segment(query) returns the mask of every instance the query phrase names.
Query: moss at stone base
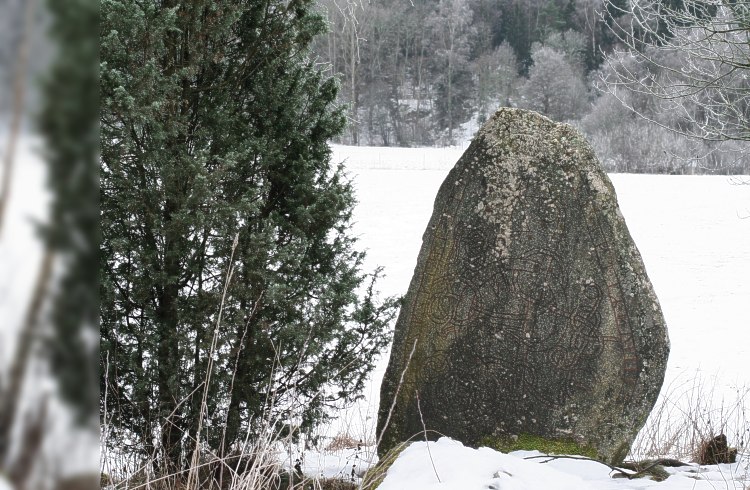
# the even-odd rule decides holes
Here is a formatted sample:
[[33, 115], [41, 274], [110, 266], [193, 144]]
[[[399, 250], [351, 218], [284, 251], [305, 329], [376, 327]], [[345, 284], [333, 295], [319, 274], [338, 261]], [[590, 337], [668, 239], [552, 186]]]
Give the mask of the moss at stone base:
[[661, 482], [669, 478], [670, 474], [661, 466], [657, 465], [649, 469], [643, 473], [643, 476], [638, 477], [647, 477], [656, 482]]
[[550, 439], [539, 436], [528, 434], [522, 434], [516, 437], [506, 436], [488, 436], [480, 440], [478, 445], [488, 447], [506, 453], [518, 450], [536, 450], [545, 454], [551, 454], [578, 455], [588, 457], [594, 459], [599, 459], [597, 452], [593, 447], [583, 445], [571, 440], [562, 440]]
[[387, 452], [384, 456], [379, 459], [378, 463], [367, 471], [364, 476], [361, 487], [362, 490], [374, 490], [383, 482], [389, 469], [401, 453], [410, 445], [412, 441], [409, 441], [398, 444]]
[[[656, 464], [660, 461], [648, 460], [643, 460], [636, 462], [626, 462], [619, 466], [622, 468], [636, 472], [636, 473], [628, 477], [629, 479], [638, 478], [647, 478], [659, 482], [666, 480], [670, 475], [662, 464]], [[627, 476], [620, 474], [615, 474], [612, 478], [624, 478]], [[669, 462], [675, 460], [659, 460]], [[671, 467], [676, 465], [670, 464]]]
[[630, 450], [630, 444], [626, 443], [623, 443], [614, 451], [611, 459], [609, 463], [617, 465], [623, 462]]

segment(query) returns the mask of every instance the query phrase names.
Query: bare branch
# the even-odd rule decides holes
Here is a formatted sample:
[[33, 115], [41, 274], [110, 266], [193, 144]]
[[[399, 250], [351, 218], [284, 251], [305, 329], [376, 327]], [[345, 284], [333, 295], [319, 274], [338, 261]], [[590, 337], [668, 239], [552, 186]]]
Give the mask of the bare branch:
[[21, 123], [24, 110], [27, 81], [27, 73], [35, 4], [35, 0], [26, 0], [24, 27], [18, 53], [18, 60], [14, 79], [13, 100], [10, 128], [6, 150], [3, 159], [3, 175], [0, 190], [0, 234], [2, 233], [5, 214], [9, 200], [18, 140], [20, 135]]
[[[615, 97], [629, 109], [650, 122], [685, 136], [711, 142], [750, 142], [750, 43], [750, 26], [747, 15], [738, 3], [726, 2], [717, 3], [694, 0], [685, 0], [680, 7], [669, 7], [656, 0], [630, 1], [627, 8], [619, 8], [610, 0], [605, 0], [605, 7], [600, 15], [611, 27], [612, 32], [625, 48], [606, 56], [601, 76], [602, 88]], [[653, 99], [648, 111], [635, 106], [630, 93]], [[742, 153], [747, 153], [749, 148], [743, 147]]]

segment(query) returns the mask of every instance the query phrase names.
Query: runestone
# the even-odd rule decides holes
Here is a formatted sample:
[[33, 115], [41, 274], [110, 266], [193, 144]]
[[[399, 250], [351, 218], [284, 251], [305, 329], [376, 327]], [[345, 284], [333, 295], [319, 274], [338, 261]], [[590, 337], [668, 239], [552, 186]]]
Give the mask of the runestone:
[[411, 282], [396, 325], [390, 361], [382, 384], [377, 434], [383, 434], [378, 450], [381, 455], [401, 442], [417, 437], [447, 435], [474, 447], [494, 438], [513, 438], [528, 434], [548, 439], [572, 441], [593, 450], [599, 459], [615, 464], [622, 461], [656, 401], [664, 376], [670, 344], [662, 312], [638, 251], [621, 216], [613, 186], [584, 137], [569, 125], [556, 123], [533, 112], [502, 108], [484, 125], [440, 187]]

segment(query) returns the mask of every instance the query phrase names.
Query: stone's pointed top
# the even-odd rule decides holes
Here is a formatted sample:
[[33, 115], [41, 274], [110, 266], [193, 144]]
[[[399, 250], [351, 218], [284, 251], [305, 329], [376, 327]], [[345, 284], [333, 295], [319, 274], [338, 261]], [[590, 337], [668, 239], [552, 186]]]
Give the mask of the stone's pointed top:
[[[503, 108], [487, 121], [441, 186], [414, 273], [397, 325], [389, 366], [383, 382], [378, 433], [384, 430], [380, 453], [420, 432], [426, 428], [476, 446], [483, 440], [541, 439], [573, 442], [609, 462], [620, 462], [656, 400], [663, 379], [669, 347], [666, 329], [658, 302], [618, 207], [614, 190], [587, 142], [573, 127], [552, 121], [534, 112]], [[383, 427], [395, 396], [396, 404], [388, 426]]]

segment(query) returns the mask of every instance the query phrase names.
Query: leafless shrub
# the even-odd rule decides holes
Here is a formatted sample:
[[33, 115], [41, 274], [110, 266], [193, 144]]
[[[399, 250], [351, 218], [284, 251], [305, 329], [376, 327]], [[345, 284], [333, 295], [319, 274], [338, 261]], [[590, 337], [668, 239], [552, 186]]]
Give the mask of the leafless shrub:
[[730, 393], [721, 388], [719, 377], [704, 378], [699, 375], [691, 377], [682, 375], [663, 388], [660, 396], [645, 425], [637, 437], [631, 449], [631, 457], [635, 460], [668, 456], [684, 460], [698, 461], [700, 449], [704, 443], [720, 434], [725, 434], [731, 447], [735, 447], [740, 455], [747, 449], [750, 436], [750, 386], [735, 386]]
[[362, 444], [361, 439], [357, 439], [351, 435], [347, 433], [338, 433], [325, 448], [329, 451], [338, 451], [346, 449], [351, 449], [356, 448]]

